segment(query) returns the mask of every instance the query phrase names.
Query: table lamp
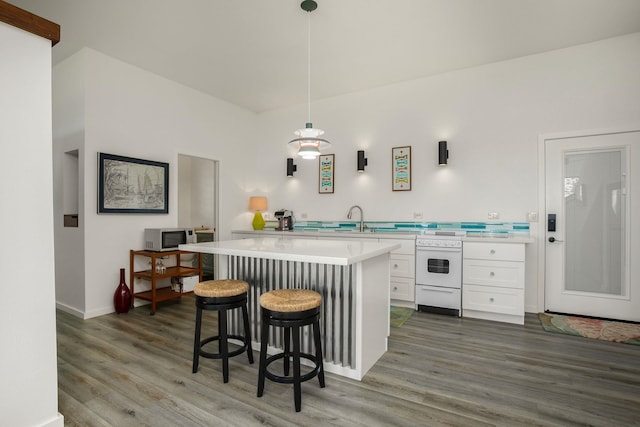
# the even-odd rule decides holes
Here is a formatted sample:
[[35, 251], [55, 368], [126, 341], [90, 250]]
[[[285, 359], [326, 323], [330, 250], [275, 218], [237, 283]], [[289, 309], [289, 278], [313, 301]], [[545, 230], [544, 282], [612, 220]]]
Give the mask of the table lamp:
[[265, 227], [265, 222], [262, 216], [261, 211], [267, 211], [267, 198], [262, 196], [252, 196], [249, 200], [249, 211], [255, 211], [255, 213], [252, 224], [254, 230], [261, 230]]

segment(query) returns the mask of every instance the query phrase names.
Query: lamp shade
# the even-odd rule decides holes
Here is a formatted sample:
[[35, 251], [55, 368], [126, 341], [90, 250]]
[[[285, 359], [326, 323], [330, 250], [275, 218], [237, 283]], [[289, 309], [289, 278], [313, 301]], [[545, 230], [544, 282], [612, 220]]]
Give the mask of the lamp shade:
[[267, 198], [263, 196], [252, 196], [249, 200], [249, 210], [252, 211], [266, 211], [267, 209]]

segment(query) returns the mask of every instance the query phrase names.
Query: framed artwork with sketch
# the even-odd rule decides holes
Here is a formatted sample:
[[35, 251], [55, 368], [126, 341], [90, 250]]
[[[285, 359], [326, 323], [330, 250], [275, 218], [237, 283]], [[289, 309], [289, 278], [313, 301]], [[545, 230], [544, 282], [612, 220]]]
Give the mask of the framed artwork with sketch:
[[98, 213], [151, 213], [168, 214], [169, 197], [169, 164], [161, 162], [133, 158], [103, 153], [98, 153]]

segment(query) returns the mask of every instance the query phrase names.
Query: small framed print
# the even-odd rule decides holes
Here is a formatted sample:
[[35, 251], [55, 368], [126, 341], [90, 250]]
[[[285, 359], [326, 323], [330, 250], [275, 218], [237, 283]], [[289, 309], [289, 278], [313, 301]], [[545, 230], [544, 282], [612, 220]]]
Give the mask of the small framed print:
[[319, 194], [329, 194], [334, 193], [334, 178], [335, 156], [334, 154], [328, 154], [319, 156]]
[[411, 146], [405, 146], [403, 147], [396, 147], [392, 148], [392, 191], [411, 191]]

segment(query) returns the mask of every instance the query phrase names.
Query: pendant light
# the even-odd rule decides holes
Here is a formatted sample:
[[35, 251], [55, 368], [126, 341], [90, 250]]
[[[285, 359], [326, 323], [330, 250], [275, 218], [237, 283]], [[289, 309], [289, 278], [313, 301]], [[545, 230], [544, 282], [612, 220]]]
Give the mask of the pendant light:
[[304, 129], [300, 129], [294, 132], [297, 137], [288, 143], [298, 147], [298, 155], [305, 159], [316, 159], [320, 154], [320, 149], [330, 146], [330, 142], [319, 137], [324, 134], [323, 130], [313, 128], [311, 121], [311, 65], [310, 18], [311, 12], [317, 8], [317, 3], [313, 0], [303, 0], [300, 7], [307, 12], [308, 20], [308, 79], [308, 88], [307, 92], [308, 102], [308, 119]]

